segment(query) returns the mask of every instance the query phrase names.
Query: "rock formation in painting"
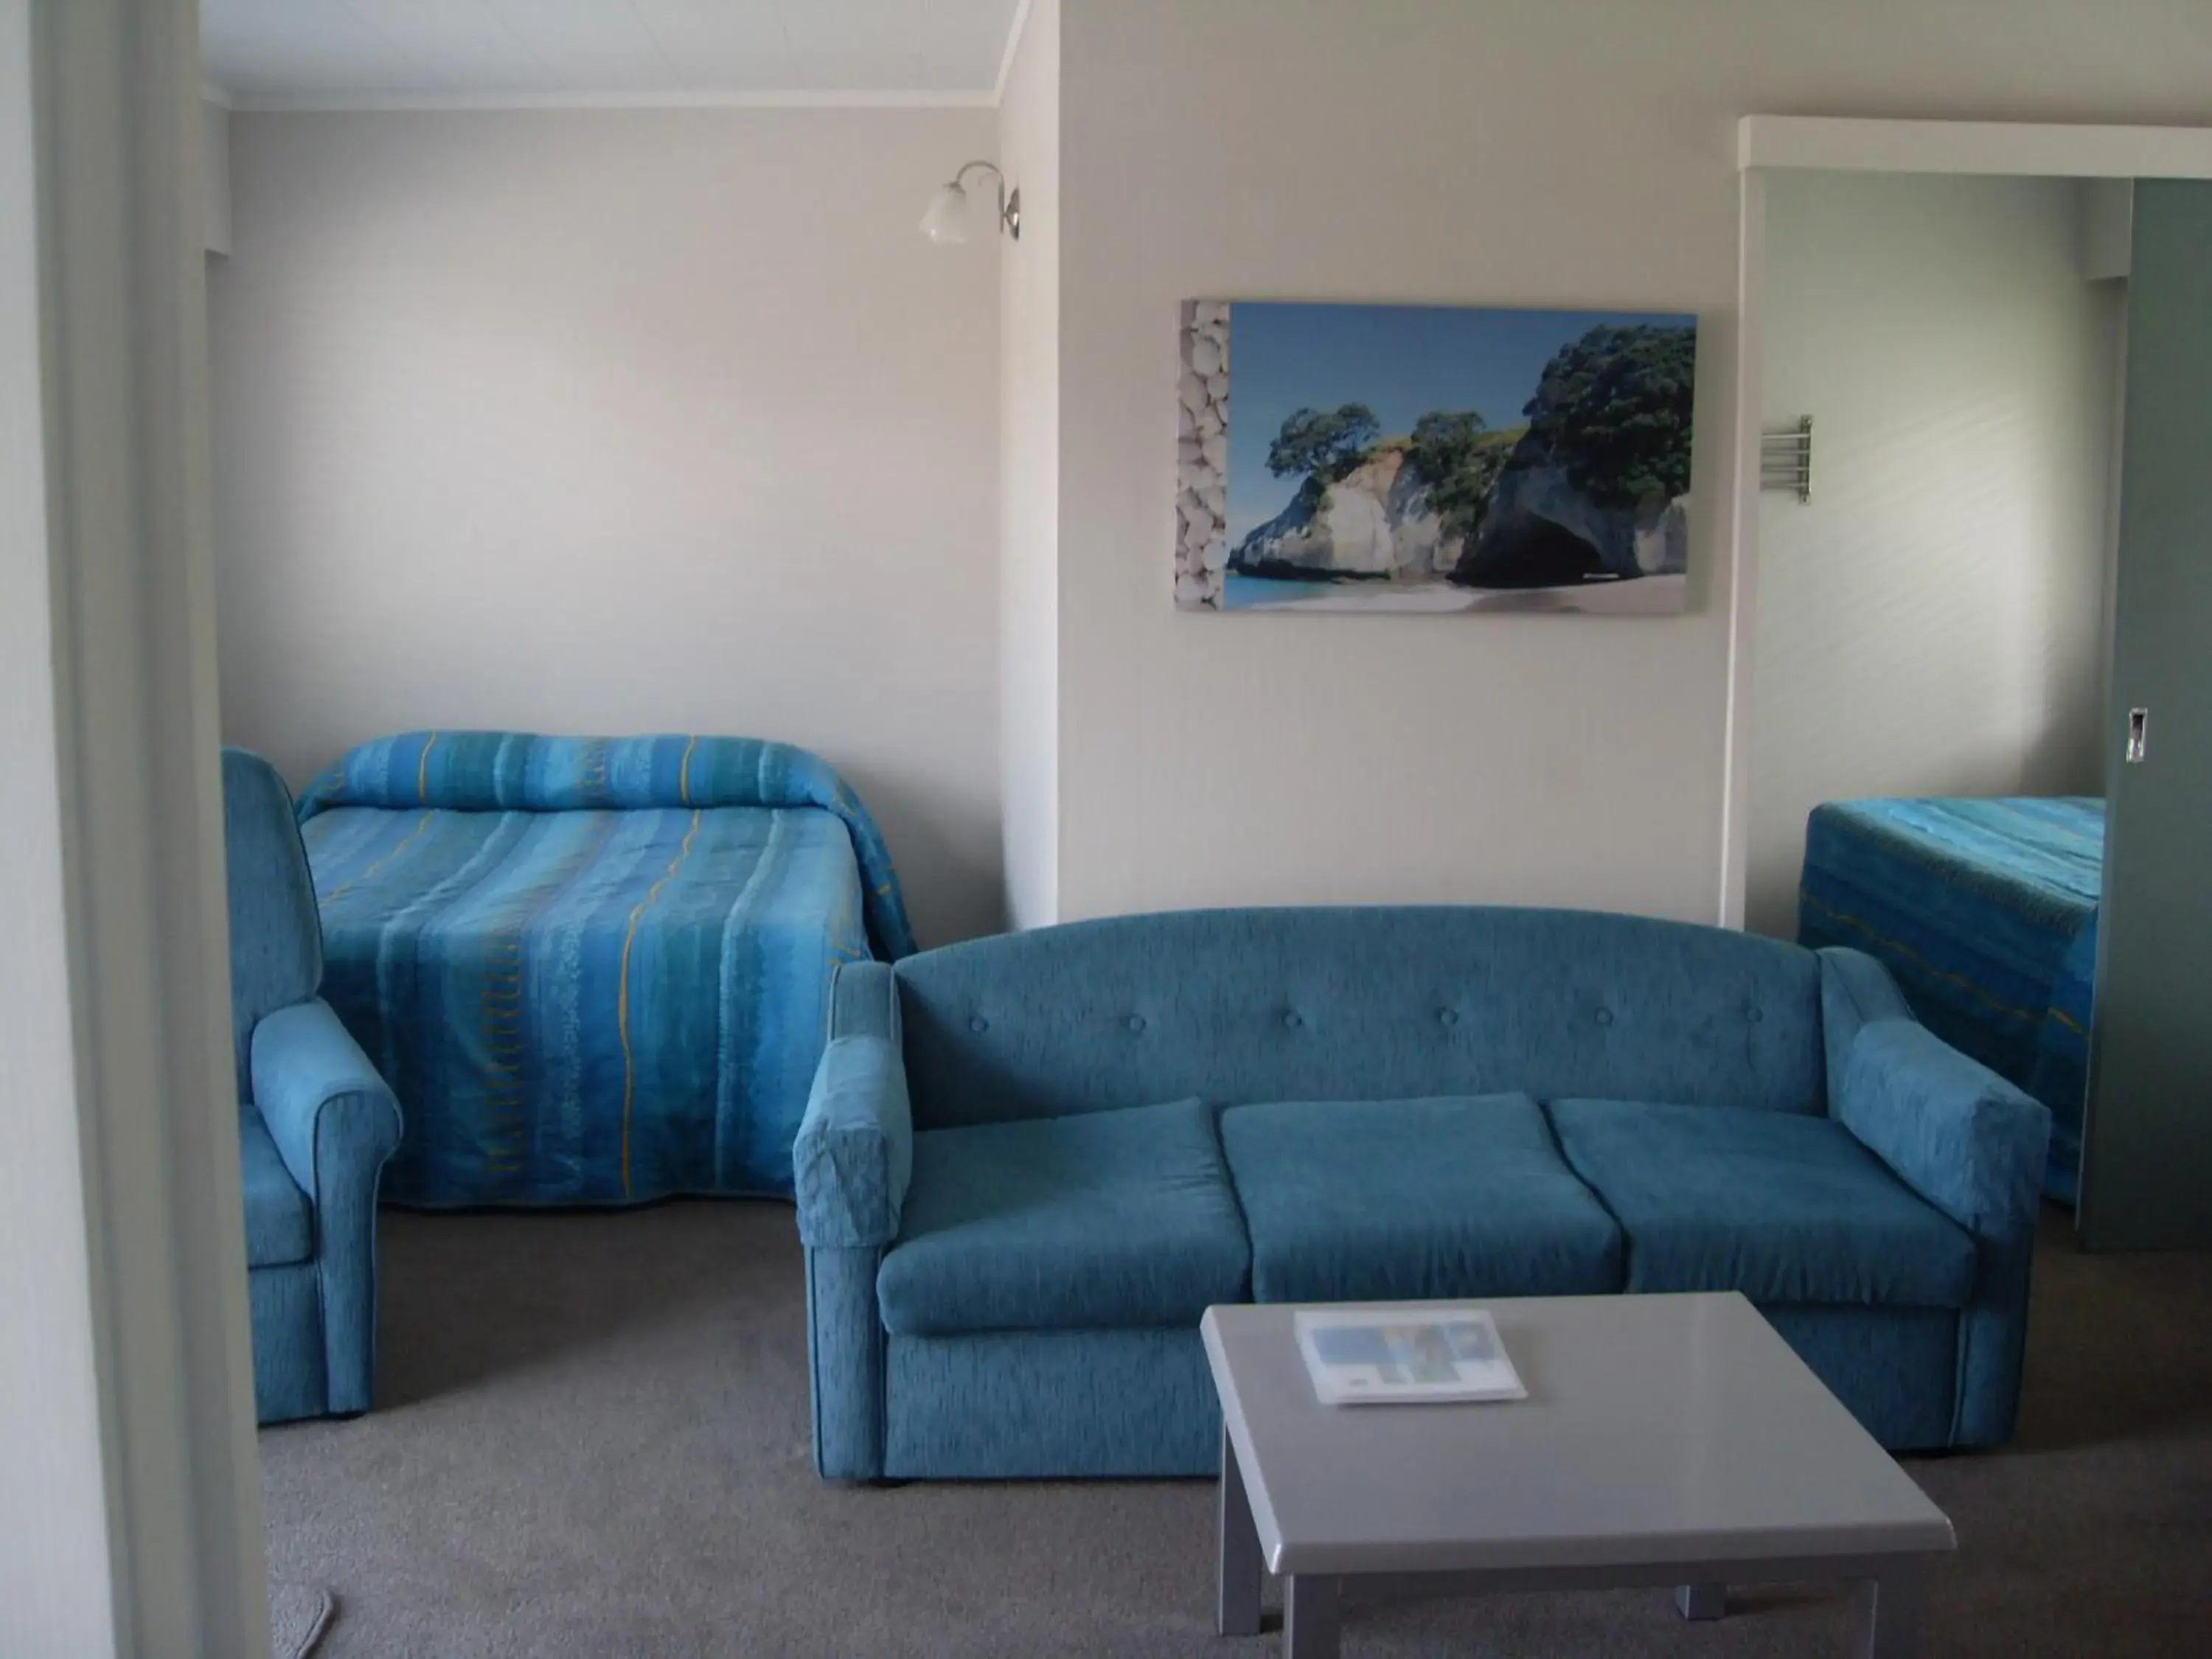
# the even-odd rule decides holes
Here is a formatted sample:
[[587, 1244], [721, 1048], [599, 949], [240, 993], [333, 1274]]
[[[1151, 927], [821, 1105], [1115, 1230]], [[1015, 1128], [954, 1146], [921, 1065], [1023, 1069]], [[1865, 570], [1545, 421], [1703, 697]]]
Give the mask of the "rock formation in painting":
[[1404, 444], [1392, 442], [1370, 448], [1342, 477], [1315, 489], [1302, 489], [1284, 511], [1249, 534], [1231, 554], [1230, 568], [1246, 574], [1288, 576], [1431, 579], [1449, 575], [1463, 556], [1463, 537], [1446, 528], [1426, 481], [1408, 464]]
[[1477, 588], [1547, 586], [1683, 572], [1695, 335], [1686, 330], [1599, 325], [1554, 355], [1526, 410], [1527, 427], [1493, 430], [1475, 410], [1430, 412], [1405, 437], [1378, 438], [1373, 414], [1359, 404], [1329, 410], [1300, 410], [1285, 420], [1267, 458], [1271, 472], [1304, 479], [1289, 505], [1228, 551], [1228, 569], [1247, 575], [1300, 580], [1449, 581]]
[[1683, 571], [1686, 555], [1686, 506], [1690, 470], [1695, 336], [1684, 330], [1599, 326], [1555, 354], [1526, 410], [1530, 422], [1491, 493], [1479, 526], [1453, 575], [1458, 581], [1484, 587], [1552, 585], [1603, 577], [1623, 579]]

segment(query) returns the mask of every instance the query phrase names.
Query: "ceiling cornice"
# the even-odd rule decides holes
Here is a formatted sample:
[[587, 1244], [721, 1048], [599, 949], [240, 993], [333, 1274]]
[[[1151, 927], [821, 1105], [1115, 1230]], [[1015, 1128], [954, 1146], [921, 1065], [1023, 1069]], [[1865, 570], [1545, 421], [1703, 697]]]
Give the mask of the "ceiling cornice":
[[990, 101], [993, 106], [1001, 104], [1031, 10], [1032, 0], [1019, 0], [1012, 21]]
[[325, 93], [301, 94], [250, 94], [228, 97], [225, 106], [240, 112], [389, 112], [669, 110], [682, 109], [811, 110], [815, 109], [969, 109], [996, 107], [997, 98], [992, 92], [926, 90], [727, 91], [688, 90], [664, 93], [637, 92], [455, 94], [452, 94]]

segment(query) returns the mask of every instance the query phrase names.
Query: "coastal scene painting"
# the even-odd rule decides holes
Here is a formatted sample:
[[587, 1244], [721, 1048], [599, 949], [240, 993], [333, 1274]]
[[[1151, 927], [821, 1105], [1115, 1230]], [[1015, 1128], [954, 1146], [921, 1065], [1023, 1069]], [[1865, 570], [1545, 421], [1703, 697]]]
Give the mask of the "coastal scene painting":
[[1697, 333], [1692, 315], [1199, 301], [1184, 306], [1176, 599], [1185, 609], [1427, 611], [1539, 611], [1658, 615], [1683, 610]]

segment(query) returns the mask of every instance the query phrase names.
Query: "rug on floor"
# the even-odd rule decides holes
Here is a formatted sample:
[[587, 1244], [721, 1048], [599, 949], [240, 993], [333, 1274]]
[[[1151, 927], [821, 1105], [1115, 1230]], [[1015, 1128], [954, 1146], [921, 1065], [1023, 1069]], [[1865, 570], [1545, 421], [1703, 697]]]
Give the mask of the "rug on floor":
[[[788, 1205], [700, 1201], [618, 1213], [428, 1216], [387, 1211], [381, 1218], [380, 1375], [376, 1409], [356, 1420], [275, 1426], [260, 1436], [271, 1573], [341, 1585], [345, 1606], [313, 1659], [1277, 1659], [1280, 1635], [1225, 1640], [1212, 1633], [1213, 1484], [1204, 1480], [924, 1484], [882, 1492], [821, 1481], [810, 1461], [804, 1266]], [[2020, 1439], [2003, 1450], [1904, 1461], [1956, 1525], [1960, 1552], [1931, 1576], [1924, 1652], [1948, 1659], [2170, 1659], [2203, 1653], [2212, 1570], [2212, 1257], [2081, 1255], [2054, 1212], [2038, 1254]], [[1664, 1590], [1504, 1595], [1358, 1612], [1345, 1650], [1368, 1659], [1799, 1659], [1849, 1651], [1854, 1609], [1842, 1585], [1739, 1591], [1718, 1624], [1686, 1624]]]
[[308, 1659], [328, 1628], [335, 1612], [335, 1601], [330, 1592], [320, 1585], [271, 1581], [269, 1590], [272, 1659]]

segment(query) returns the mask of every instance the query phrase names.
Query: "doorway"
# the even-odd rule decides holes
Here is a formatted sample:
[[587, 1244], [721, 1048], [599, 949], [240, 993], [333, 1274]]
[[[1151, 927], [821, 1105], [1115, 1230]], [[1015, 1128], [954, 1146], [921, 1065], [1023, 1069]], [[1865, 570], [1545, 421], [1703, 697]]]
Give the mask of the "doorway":
[[[2136, 311], [2185, 315], [2212, 248], [2178, 257], [2212, 221], [2211, 136], [2196, 131], [1753, 118], [1743, 124], [1743, 316], [1723, 916], [1760, 931], [1867, 950], [1886, 963], [1927, 1024], [2051, 1105], [2058, 1130], [2047, 1191], [2071, 1203], [2091, 1249], [2203, 1243], [2202, 1180], [2212, 1178], [2212, 1053], [2148, 971], [2149, 942], [2172, 960], [2161, 915], [2205, 883], [2204, 862], [2175, 827], [2190, 808], [2203, 690], [2160, 670], [2184, 653], [2174, 619], [2212, 608], [2187, 553], [2212, 526], [2212, 485], [2166, 441], [2124, 444], [2119, 434], [2204, 419], [2204, 399], [2178, 411], [2173, 358], [2207, 349], [2178, 323], [2127, 336], [2132, 252], [2165, 239]], [[2113, 685], [2160, 680], [2177, 730], [2160, 770], [2130, 763]], [[2125, 869], [2106, 856], [2106, 801], [2132, 830]], [[1809, 479], [1759, 464], [1810, 454]]]

